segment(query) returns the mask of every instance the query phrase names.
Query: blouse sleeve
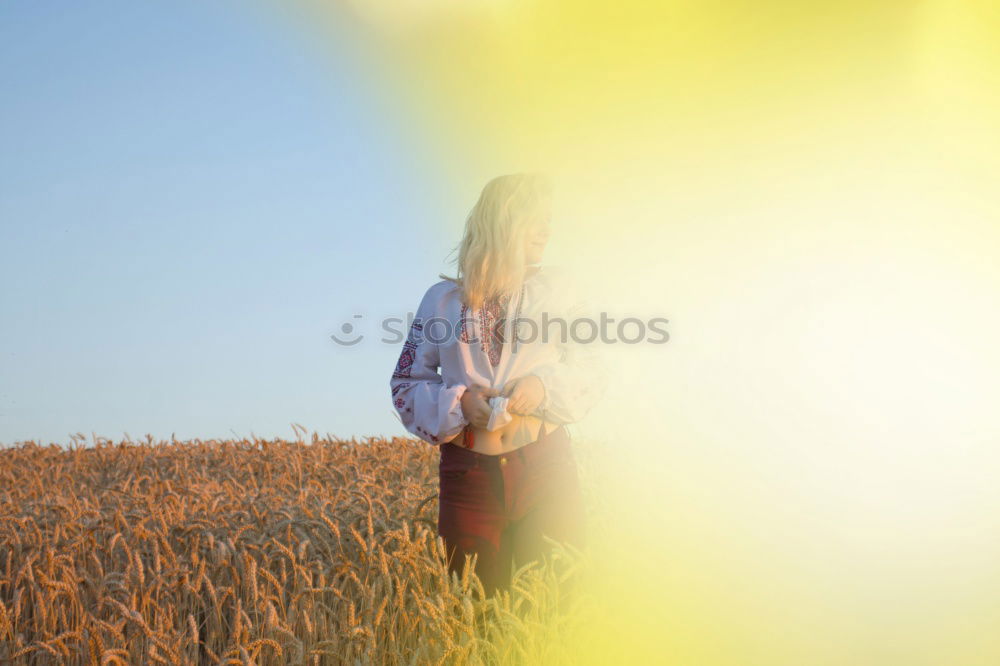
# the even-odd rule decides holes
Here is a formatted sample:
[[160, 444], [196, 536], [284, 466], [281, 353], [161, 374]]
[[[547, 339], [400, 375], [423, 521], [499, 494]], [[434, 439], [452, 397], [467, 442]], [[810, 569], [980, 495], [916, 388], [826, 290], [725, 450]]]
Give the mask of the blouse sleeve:
[[420, 304], [402, 349], [390, 382], [391, 393], [394, 406], [406, 430], [433, 445], [439, 445], [455, 438], [468, 424], [461, 407], [461, 398], [467, 388], [464, 383], [446, 384], [438, 372], [439, 362], [439, 352], [436, 344], [426, 339], [423, 334], [424, 324], [436, 314], [440, 291], [432, 287], [425, 295]]
[[[602, 399], [609, 376], [607, 365], [600, 350], [601, 340], [599, 336], [590, 341], [576, 341], [570, 335], [569, 339], [555, 339], [561, 357], [559, 361], [539, 366], [530, 373], [539, 377], [545, 389], [545, 395], [535, 414], [555, 423], [572, 423], [580, 420]], [[560, 283], [560, 289], [568, 295], [569, 302], [561, 315], [570, 323], [577, 319], [590, 317], [592, 313], [587, 298], [564, 283]], [[591, 327], [581, 327], [586, 331], [590, 332]]]

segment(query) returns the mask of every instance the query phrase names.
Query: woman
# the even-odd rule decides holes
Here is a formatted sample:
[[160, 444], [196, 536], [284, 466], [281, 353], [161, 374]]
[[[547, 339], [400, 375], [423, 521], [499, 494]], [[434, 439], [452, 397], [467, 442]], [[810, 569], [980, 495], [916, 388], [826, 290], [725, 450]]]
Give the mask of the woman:
[[476, 571], [488, 596], [509, 585], [514, 568], [540, 558], [546, 545], [542, 535], [583, 548], [586, 542], [583, 511], [577, 470], [565, 424], [579, 420], [602, 395], [605, 374], [594, 345], [577, 344], [571, 339], [573, 319], [585, 315], [580, 299], [572, 298], [571, 284], [555, 270], [538, 266], [549, 237], [552, 186], [540, 173], [499, 176], [487, 183], [465, 223], [464, 237], [458, 247], [457, 278], [446, 277], [429, 288], [421, 301], [391, 379], [393, 403], [407, 430], [440, 449], [439, 534], [445, 542], [450, 570], [461, 574], [466, 555], [477, 555]]

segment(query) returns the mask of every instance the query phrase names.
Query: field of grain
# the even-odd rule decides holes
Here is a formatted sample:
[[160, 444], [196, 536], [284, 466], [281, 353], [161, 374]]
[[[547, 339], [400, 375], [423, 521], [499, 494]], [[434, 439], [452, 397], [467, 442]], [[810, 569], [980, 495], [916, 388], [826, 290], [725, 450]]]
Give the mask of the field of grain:
[[[297, 440], [122, 441], [76, 438], [66, 447], [22, 443], [0, 450], [0, 663], [140, 664], [537, 664], [580, 663], [586, 644], [585, 625], [594, 605], [581, 584], [589, 571], [588, 554], [555, 546], [551, 557], [517, 571], [511, 591], [483, 601], [477, 576], [449, 577], [442, 545], [436, 534], [438, 449], [417, 440], [399, 438], [340, 441], [297, 430]], [[586, 479], [586, 456], [579, 456], [582, 477]]]

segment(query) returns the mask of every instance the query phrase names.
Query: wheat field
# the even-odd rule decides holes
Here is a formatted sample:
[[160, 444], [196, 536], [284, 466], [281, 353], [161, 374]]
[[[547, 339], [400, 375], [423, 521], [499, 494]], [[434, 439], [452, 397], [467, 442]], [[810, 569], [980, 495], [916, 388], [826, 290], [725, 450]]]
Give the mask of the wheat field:
[[[342, 440], [296, 431], [297, 439], [131, 441], [74, 436], [69, 447], [22, 442], [0, 450], [0, 662], [22, 664], [537, 664], [582, 663], [586, 654], [587, 623], [595, 605], [582, 584], [589, 570], [588, 554], [553, 542], [551, 555], [516, 572], [511, 589], [484, 601], [480, 581], [467, 566], [462, 577], [448, 573], [443, 544], [436, 534], [439, 450], [413, 438]], [[582, 479], [587, 480], [587, 457], [578, 456]]]

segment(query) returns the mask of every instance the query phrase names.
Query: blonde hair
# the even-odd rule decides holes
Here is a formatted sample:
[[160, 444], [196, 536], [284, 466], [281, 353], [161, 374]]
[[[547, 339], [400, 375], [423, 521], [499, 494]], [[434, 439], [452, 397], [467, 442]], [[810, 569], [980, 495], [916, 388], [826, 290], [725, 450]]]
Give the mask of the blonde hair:
[[441, 278], [454, 282], [460, 286], [464, 303], [473, 308], [481, 307], [486, 300], [513, 293], [524, 279], [526, 270], [525, 243], [527, 233], [543, 220], [544, 204], [551, 200], [552, 186], [550, 179], [542, 173], [532, 172], [503, 175], [491, 179], [484, 187], [477, 202], [466, 219], [463, 237], [457, 248], [457, 277], [452, 277], [442, 274]]

